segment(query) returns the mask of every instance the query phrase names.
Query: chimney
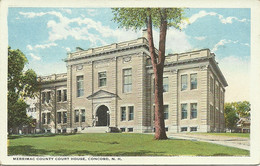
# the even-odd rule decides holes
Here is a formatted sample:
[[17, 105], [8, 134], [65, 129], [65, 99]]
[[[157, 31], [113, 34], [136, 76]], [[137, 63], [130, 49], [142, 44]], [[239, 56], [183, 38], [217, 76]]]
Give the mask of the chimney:
[[143, 37], [147, 39], [148, 39], [147, 29], [143, 29], [142, 32], [142, 37]]

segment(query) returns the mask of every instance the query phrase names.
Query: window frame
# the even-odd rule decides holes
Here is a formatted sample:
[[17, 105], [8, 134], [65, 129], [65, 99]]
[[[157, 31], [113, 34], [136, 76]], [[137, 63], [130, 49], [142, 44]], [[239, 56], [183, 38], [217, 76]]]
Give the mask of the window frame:
[[75, 109], [74, 112], [74, 123], [78, 123], [79, 121], [79, 109]]
[[[86, 121], [86, 110], [85, 109], [81, 109], [81, 122], [87, 122]], [[84, 115], [83, 113], [84, 111]], [[84, 120], [85, 121], [83, 121], [83, 120]]]
[[[181, 127], [181, 132], [187, 132], [188, 131], [188, 127]], [[185, 129], [185, 130], [184, 131], [184, 129]]]
[[61, 90], [57, 90], [57, 102], [61, 102], [62, 100], [62, 91]]
[[62, 113], [63, 119], [63, 124], [67, 123], [67, 111], [65, 111]]
[[46, 117], [47, 121], [47, 124], [50, 124], [51, 120], [51, 113], [50, 112], [45, 114], [48, 116]]
[[[128, 106], [128, 121], [134, 120], [134, 106]], [[132, 107], [132, 113], [131, 111], [130, 107], [131, 109]], [[131, 117], [132, 117], [132, 118], [131, 119]]]
[[[181, 75], [181, 91], [184, 91], [188, 89], [188, 74], [185, 74]], [[183, 79], [186, 75], [186, 81], [184, 85], [184, 81]], [[185, 84], [186, 86], [187, 87], [183, 88], [184, 86]]]
[[[133, 83], [132, 78], [132, 68], [124, 68], [122, 74], [123, 72], [123, 93], [131, 93], [132, 92], [132, 81]], [[130, 78], [131, 82], [131, 83], [124, 83], [126, 82], [126, 78]], [[125, 74], [126, 71], [131, 71], [131, 74]], [[126, 88], [127, 85], [128, 88]]]
[[[197, 129], [199, 128], [195, 127], [190, 127], [190, 132], [197, 132]], [[194, 131], [194, 129], [195, 129], [195, 130]]]
[[[193, 90], [198, 89], [198, 78], [197, 80], [198, 74], [197, 73], [193, 73], [191, 74], [190, 75], [190, 89]], [[194, 76], [196, 76], [195, 79], [196, 86], [197, 87], [193, 88], [192, 80], [192, 76], [196, 75]]]
[[76, 77], [76, 83], [77, 93], [77, 97], [83, 97], [84, 95], [84, 76], [83, 75], [79, 75], [77, 76]]
[[[121, 111], [120, 111], [121, 112], [121, 121], [126, 121], [126, 107], [125, 106], [121, 107]], [[123, 114], [123, 108], [124, 108], [124, 114]], [[123, 116], [123, 115], [125, 115]]]
[[45, 103], [46, 101], [46, 92], [42, 92], [42, 103]]
[[57, 112], [57, 123], [60, 124], [62, 123], [62, 116], [61, 112]]
[[214, 88], [214, 80], [212, 76], [210, 76], [210, 92], [212, 92], [213, 94]]
[[[198, 104], [196, 103], [190, 103], [190, 119], [197, 119], [198, 115]], [[196, 105], [196, 111], [194, 110], [192, 106], [195, 105]], [[193, 114], [196, 113], [196, 117], [193, 117]]]
[[67, 101], [67, 89], [64, 89], [63, 92], [63, 101]]
[[[168, 77], [163, 77], [163, 94], [165, 92], [169, 92], [169, 77], [167, 76]], [[167, 79], [167, 84], [165, 83], [165, 79]], [[167, 87], [166, 89], [164, 88]]]
[[42, 124], [46, 124], [47, 120], [46, 122], [46, 113], [42, 113]]
[[[181, 118], [182, 120], [187, 119], [188, 119], [188, 104], [186, 103], [182, 103], [181, 106]], [[183, 108], [184, 105], [186, 105], [186, 110], [184, 111]], [[185, 113], [185, 114], [186, 115], [184, 119], [184, 112]]]
[[[169, 118], [169, 105], [164, 105], [164, 120], [168, 120]], [[167, 116], [168, 117], [165, 116], [166, 114]], [[167, 112], [166, 110], [167, 107]]]
[[214, 107], [211, 103], [210, 105], [210, 121], [213, 122], [214, 118]]
[[51, 92], [49, 91], [47, 92], [46, 93], [46, 103], [50, 103], [51, 97]]
[[[107, 72], [105, 71], [101, 71], [103, 72], [98, 72], [98, 87], [105, 87], [107, 84]], [[101, 84], [101, 80], [105, 80], [104, 83], [106, 84], [102, 85]], [[103, 74], [105, 73], [105, 76], [102, 77], [99, 75]]]

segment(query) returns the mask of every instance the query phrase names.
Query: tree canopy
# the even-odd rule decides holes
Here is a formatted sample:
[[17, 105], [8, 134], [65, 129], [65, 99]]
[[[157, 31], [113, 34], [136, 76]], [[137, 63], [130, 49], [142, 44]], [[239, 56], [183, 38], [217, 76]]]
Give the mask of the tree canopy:
[[250, 116], [250, 103], [248, 101], [245, 101], [241, 102], [237, 102], [225, 103], [224, 108], [224, 113], [226, 125], [226, 127], [232, 130], [236, 128], [236, 125], [239, 119], [242, 118], [249, 118]]
[[33, 70], [29, 69], [25, 71], [24, 69], [25, 65], [28, 61], [26, 57], [19, 49], [15, 50], [11, 49], [9, 46], [8, 51], [8, 128], [9, 130], [20, 125], [22, 125], [27, 124], [31, 122], [31, 120], [26, 114], [26, 109], [28, 106], [24, 101], [26, 97], [33, 97], [35, 93], [37, 90], [37, 76], [35, 72]]
[[[113, 8], [112, 11], [114, 15], [114, 16], [113, 20], [118, 23], [120, 28], [133, 29], [137, 30], [138, 29], [147, 28], [147, 19], [150, 14], [152, 21], [153, 28], [154, 27], [159, 29], [163, 20], [161, 19], [167, 19], [167, 27], [173, 27], [177, 29], [180, 29], [180, 24], [183, 19], [185, 19], [184, 16], [184, 9], [182, 8]], [[163, 15], [165, 16], [167, 17], [163, 17]]]

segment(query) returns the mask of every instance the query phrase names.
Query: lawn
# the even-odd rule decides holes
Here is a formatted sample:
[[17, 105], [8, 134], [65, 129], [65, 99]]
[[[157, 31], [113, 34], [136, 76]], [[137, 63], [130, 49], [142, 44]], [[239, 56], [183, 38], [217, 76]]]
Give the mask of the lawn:
[[159, 141], [153, 140], [153, 135], [147, 134], [138, 134], [116, 133], [107, 133], [105, 134], [85, 134], [63, 135], [43, 135], [21, 136], [10, 136], [9, 139], [8, 155], [13, 155], [40, 156], [44, 155], [57, 156], [81, 156], [85, 155], [102, 156], [249, 156], [249, 151], [236, 148], [227, 147], [219, 145], [202, 142], [176, 139], [163, 140]]
[[212, 135], [221, 136], [236, 137], [244, 137], [249, 138], [250, 137], [250, 133], [189, 133], [187, 134], [192, 134], [207, 135]]

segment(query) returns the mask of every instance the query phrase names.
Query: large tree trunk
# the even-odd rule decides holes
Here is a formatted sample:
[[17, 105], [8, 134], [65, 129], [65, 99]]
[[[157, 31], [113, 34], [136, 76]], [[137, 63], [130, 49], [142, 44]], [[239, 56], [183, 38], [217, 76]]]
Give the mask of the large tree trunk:
[[155, 52], [155, 51], [152, 32], [152, 23], [151, 16], [152, 15], [148, 16], [147, 25], [147, 29], [149, 45], [149, 50], [151, 58], [154, 74], [154, 80], [155, 90], [154, 95], [155, 101], [154, 99], [155, 105], [155, 134], [154, 139], [159, 140], [163, 139], [167, 139], [166, 133], [165, 130], [164, 115], [163, 94], [163, 74], [165, 55], [165, 44], [167, 25], [167, 21], [162, 21], [165, 22], [161, 25], [160, 30], [160, 34], [159, 51], [158, 58]]

